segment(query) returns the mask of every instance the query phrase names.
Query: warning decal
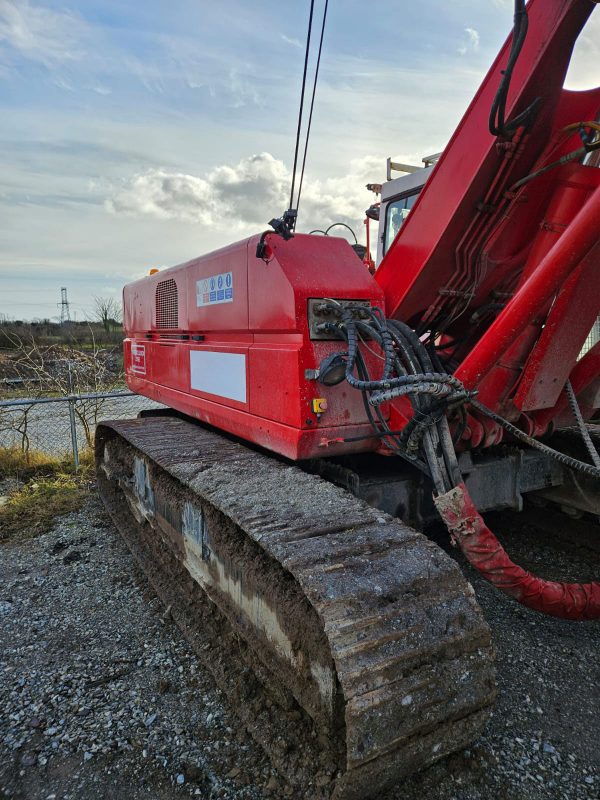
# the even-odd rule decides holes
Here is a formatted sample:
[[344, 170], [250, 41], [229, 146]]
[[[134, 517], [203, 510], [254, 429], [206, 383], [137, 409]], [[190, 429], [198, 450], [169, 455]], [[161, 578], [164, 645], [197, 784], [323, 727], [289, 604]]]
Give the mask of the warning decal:
[[139, 374], [146, 374], [146, 350], [145, 345], [141, 344], [132, 343], [131, 348], [131, 372]]
[[230, 271], [201, 279], [196, 282], [196, 293], [197, 307], [207, 306], [231, 302], [233, 301], [233, 273]]

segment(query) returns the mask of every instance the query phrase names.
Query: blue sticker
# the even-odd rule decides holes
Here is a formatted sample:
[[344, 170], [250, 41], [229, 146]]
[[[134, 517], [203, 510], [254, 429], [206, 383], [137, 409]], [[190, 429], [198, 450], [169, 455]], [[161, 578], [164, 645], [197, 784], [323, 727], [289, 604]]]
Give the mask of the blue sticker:
[[216, 304], [233, 302], [234, 296], [233, 275], [232, 271], [219, 274], [200, 278], [196, 283], [196, 303], [197, 307], [205, 307]]

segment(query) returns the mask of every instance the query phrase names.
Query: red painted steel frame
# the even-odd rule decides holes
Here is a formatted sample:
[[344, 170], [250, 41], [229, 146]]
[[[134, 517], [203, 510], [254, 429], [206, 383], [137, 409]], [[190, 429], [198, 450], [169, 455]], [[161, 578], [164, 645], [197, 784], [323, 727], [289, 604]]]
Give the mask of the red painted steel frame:
[[562, 235], [526, 282], [521, 287], [481, 338], [475, 347], [456, 371], [456, 375], [469, 388], [476, 388], [513, 342], [535, 316], [553, 297], [582, 260], [597, 243], [599, 238], [598, 221], [600, 217], [600, 185], [567, 230]]
[[[385, 291], [388, 315], [410, 321], [427, 307], [450, 276], [455, 251], [501, 163], [502, 153], [497, 153], [496, 140], [488, 131], [488, 116], [507, 60], [511, 39], [508, 39], [488, 73], [415, 204], [377, 271], [377, 280]], [[594, 7], [590, 0], [533, 0], [528, 4], [529, 32], [513, 74], [506, 116], [525, 107], [537, 97], [543, 97], [545, 108], [535, 127], [549, 124], [559, 99], [574, 42]], [[546, 138], [546, 133], [528, 155], [530, 167]]]
[[[510, 38], [501, 51], [374, 277], [385, 291], [387, 315], [407, 321], [420, 332], [444, 333], [458, 343], [445, 352], [456, 375], [470, 388], [479, 389], [481, 401], [515, 421], [527, 412], [526, 428], [540, 430], [531, 420], [538, 410], [554, 406], [564, 382], [574, 367], [585, 332], [582, 318], [571, 326], [553, 323], [541, 337], [550, 310], [565, 281], [569, 283], [571, 298], [581, 297], [591, 272], [600, 268], [600, 169], [576, 163], [551, 170], [514, 191], [510, 188], [520, 179], [582, 146], [577, 130], [561, 133], [567, 125], [600, 118], [600, 89], [573, 93], [562, 88], [575, 41], [593, 9], [592, 0], [532, 0], [528, 3], [529, 31], [513, 74], [507, 106], [507, 119], [538, 101], [534, 120], [506, 143], [488, 133], [488, 115], [508, 57]], [[472, 435], [472, 445], [497, 443], [503, 431], [485, 419], [481, 424], [472, 419], [465, 436]], [[600, 312], [599, 293], [586, 297], [584, 319], [590, 323]], [[549, 354], [562, 354], [560, 369]], [[392, 411], [392, 427], [402, 423]], [[548, 424], [552, 419], [549, 413], [538, 417]]]

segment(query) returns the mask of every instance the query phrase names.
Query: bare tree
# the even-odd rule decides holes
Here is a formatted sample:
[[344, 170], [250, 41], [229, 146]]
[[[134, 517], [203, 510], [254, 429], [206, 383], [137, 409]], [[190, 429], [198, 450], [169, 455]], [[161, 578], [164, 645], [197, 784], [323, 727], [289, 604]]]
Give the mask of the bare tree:
[[[90, 350], [79, 350], [71, 346], [40, 345], [32, 335], [26, 339], [9, 330], [3, 333], [16, 357], [12, 362], [16, 373], [27, 388], [29, 397], [53, 395], [57, 396], [91, 394], [113, 390], [122, 384], [122, 373], [118, 366], [118, 356], [113, 349], [99, 348], [91, 330], [92, 346]], [[85, 435], [88, 445], [92, 447], [96, 423], [106, 399], [93, 397], [74, 401], [74, 409]], [[16, 425], [11, 426], [21, 436], [24, 450], [28, 449], [27, 426], [27, 413], [31, 408], [27, 406], [23, 417], [15, 416]]]
[[29, 420], [29, 413], [33, 406], [29, 405], [27, 406], [20, 406], [13, 408], [0, 408], [0, 435], [4, 439], [8, 439], [8, 447], [17, 446], [15, 442], [19, 442], [21, 450], [29, 457], [30, 443], [30, 439], [28, 434]]
[[93, 317], [103, 325], [105, 331], [108, 333], [113, 329], [121, 324], [122, 316], [121, 304], [115, 298], [94, 296]]

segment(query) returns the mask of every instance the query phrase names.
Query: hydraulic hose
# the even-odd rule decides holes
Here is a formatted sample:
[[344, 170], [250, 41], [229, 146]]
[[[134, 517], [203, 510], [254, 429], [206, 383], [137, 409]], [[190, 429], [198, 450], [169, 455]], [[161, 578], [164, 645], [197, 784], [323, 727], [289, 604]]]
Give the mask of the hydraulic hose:
[[490, 582], [500, 590], [522, 604], [544, 614], [565, 619], [578, 620], [591, 620], [600, 618], [600, 583], [594, 582], [585, 584], [548, 581], [531, 574], [513, 562], [495, 536], [486, 525], [476, 508], [464, 484], [460, 484], [447, 493], [437, 496], [434, 500], [437, 509], [452, 535], [454, 541], [460, 548], [470, 563]]
[[[524, 605], [551, 616], [575, 620], [600, 619], [600, 583], [565, 583], [545, 580], [528, 572], [513, 562], [479, 514], [463, 482], [447, 418], [449, 410], [470, 401], [472, 406], [495, 421], [516, 438], [572, 468], [600, 478], [599, 455], [594, 449], [594, 464], [588, 464], [560, 453], [533, 438], [477, 401], [455, 376], [437, 370], [425, 346], [413, 330], [399, 321], [386, 319], [381, 311], [372, 309], [370, 323], [355, 319], [350, 309], [341, 309], [339, 323], [329, 323], [330, 329], [339, 331], [348, 343], [345, 377], [349, 385], [361, 391], [367, 414], [374, 428], [392, 450], [413, 463], [418, 459], [426, 463], [435, 491], [434, 502], [455, 543], [460, 547], [470, 564], [497, 588]], [[380, 409], [382, 404], [406, 395], [410, 397], [414, 413], [399, 438], [390, 431]], [[382, 352], [383, 369], [380, 379], [370, 379], [359, 348], [359, 331], [377, 342]], [[574, 412], [581, 427], [583, 421], [575, 399]], [[372, 415], [372, 409], [377, 415], [383, 430], [378, 428]], [[358, 378], [353, 374], [356, 367]]]

